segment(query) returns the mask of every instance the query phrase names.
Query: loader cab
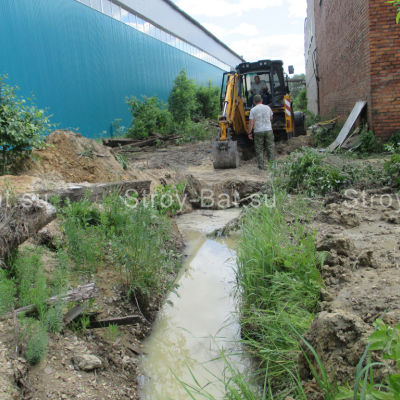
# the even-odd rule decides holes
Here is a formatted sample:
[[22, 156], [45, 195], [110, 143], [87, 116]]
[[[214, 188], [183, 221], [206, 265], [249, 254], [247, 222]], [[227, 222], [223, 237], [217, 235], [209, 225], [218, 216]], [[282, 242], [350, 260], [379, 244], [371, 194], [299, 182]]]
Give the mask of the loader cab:
[[256, 80], [265, 83], [265, 89], [262, 95], [264, 104], [268, 104], [272, 107], [280, 107], [283, 101], [283, 97], [289, 92], [288, 86], [284, 76], [283, 63], [282, 61], [261, 60], [256, 62], [239, 64], [236, 69], [240, 77], [239, 88], [240, 94], [248, 108], [253, 106], [252, 101], [253, 98], [252, 87], [256, 82]]

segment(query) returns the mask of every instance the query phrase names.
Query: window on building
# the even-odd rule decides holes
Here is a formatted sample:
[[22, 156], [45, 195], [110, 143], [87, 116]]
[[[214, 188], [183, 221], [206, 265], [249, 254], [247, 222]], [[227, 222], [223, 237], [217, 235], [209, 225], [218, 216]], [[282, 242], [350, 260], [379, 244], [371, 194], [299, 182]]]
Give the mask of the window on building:
[[112, 10], [111, 1], [109, 0], [102, 0], [103, 6], [103, 12], [107, 15], [112, 16]]
[[80, 2], [90, 7], [90, 0], [79, 0]]
[[102, 7], [101, 0], [91, 0], [91, 7], [101, 12], [102, 12]]
[[130, 18], [129, 14], [131, 14], [128, 11], [123, 8], [121, 8], [121, 21], [125, 23], [125, 24], [129, 24]]
[[137, 29], [142, 32], [144, 32], [144, 20], [141, 18], [137, 16]]
[[149, 34], [150, 34], [151, 26], [152, 25], [148, 22], [144, 21], [143, 28], [143, 32]]
[[136, 15], [132, 13], [129, 12], [129, 15], [128, 24], [132, 27], [136, 29], [137, 27], [136, 19]]
[[118, 20], [121, 20], [121, 7], [119, 5], [112, 3], [111, 2], [112, 8], [112, 17]]

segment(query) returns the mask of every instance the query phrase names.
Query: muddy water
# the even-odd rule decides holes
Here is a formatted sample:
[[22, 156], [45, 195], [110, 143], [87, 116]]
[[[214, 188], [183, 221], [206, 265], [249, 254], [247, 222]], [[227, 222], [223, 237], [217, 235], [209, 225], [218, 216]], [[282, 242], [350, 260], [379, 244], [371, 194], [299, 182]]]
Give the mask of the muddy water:
[[[170, 294], [156, 321], [153, 332], [145, 346], [147, 356], [143, 359], [142, 368], [145, 378], [142, 398], [146, 400], [186, 400], [190, 398], [179, 381], [196, 386], [192, 376], [194, 375], [199, 385], [206, 388], [207, 392], [219, 399], [223, 398], [223, 384], [217, 380], [224, 378], [225, 363], [220, 357], [221, 348], [230, 354], [240, 351], [237, 342], [240, 336], [240, 329], [238, 321], [235, 316], [236, 302], [234, 294], [235, 262], [234, 241], [228, 241], [207, 239], [206, 234], [224, 225], [239, 213], [235, 211], [200, 212], [181, 217], [177, 222], [188, 243], [187, 258], [181, 275], [177, 281], [179, 286], [176, 292]], [[230, 356], [236, 367], [243, 371], [247, 363], [239, 356]]]

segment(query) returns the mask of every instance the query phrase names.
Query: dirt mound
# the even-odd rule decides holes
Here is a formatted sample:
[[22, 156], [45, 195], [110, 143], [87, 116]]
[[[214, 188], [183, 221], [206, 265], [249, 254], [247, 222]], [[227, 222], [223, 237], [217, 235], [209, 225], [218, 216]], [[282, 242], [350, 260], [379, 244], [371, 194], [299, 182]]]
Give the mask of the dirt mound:
[[287, 141], [281, 141], [276, 143], [276, 152], [278, 156], [287, 155], [291, 153], [304, 146], [305, 147], [310, 147], [312, 142], [311, 137], [312, 136], [302, 135], [303, 136], [294, 137], [290, 139]]
[[77, 183], [84, 182], [96, 183], [101, 182], [108, 182], [129, 179], [129, 174], [125, 172], [114, 156], [110, 149], [97, 142], [70, 131], [56, 130], [46, 138], [46, 142], [49, 146], [42, 150], [34, 152], [33, 159], [37, 158], [37, 161], [29, 161], [24, 169], [30, 175], [48, 179], [52, 178], [64, 181]]
[[[377, 318], [381, 318], [388, 324], [395, 326], [400, 320], [400, 277], [398, 273], [400, 262], [400, 218], [400, 203], [396, 194], [385, 191], [356, 192], [352, 202], [337, 198], [325, 203], [325, 208], [316, 218], [313, 225], [318, 232], [317, 245], [318, 250], [327, 252], [324, 265], [321, 271], [325, 286], [321, 293], [320, 313], [316, 317], [305, 337], [316, 351], [332, 381], [342, 384], [353, 380], [357, 363], [365, 350], [368, 337], [374, 329], [373, 324]], [[301, 355], [300, 366], [302, 378], [306, 381], [304, 386], [310, 399], [322, 399], [321, 394], [315, 386], [307, 360]], [[374, 375], [378, 381], [384, 372], [383, 368], [377, 368]], [[373, 361], [379, 361], [379, 354], [373, 353]]]

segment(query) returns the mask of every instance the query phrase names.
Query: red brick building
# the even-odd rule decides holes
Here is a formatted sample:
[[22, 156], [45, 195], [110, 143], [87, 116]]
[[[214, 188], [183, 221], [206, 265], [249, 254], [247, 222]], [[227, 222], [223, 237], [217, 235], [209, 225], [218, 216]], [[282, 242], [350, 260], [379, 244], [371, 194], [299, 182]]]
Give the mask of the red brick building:
[[384, 0], [308, 0], [308, 19], [313, 18], [313, 39], [316, 45], [314, 74], [308, 77], [309, 82], [316, 81], [319, 110], [322, 117], [340, 116], [342, 122], [346, 119], [357, 100], [366, 100], [368, 104], [367, 113], [369, 125], [376, 135], [384, 140], [400, 130], [400, 26], [395, 23], [396, 9]]

